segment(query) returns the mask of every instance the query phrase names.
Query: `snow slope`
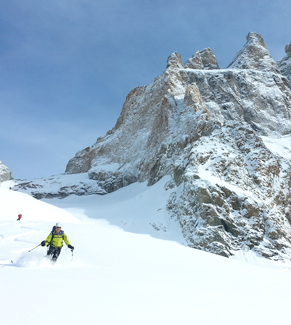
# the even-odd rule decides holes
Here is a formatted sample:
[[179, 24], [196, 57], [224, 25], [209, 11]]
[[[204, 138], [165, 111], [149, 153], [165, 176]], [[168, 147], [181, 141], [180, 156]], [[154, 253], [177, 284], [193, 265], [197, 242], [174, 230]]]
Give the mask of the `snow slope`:
[[[289, 319], [289, 295], [291, 288], [291, 265], [277, 263], [261, 259], [243, 251], [233, 260], [183, 246], [174, 241], [158, 239], [149, 235], [127, 232], [105, 220], [115, 217], [115, 224], [120, 221], [122, 227], [127, 227], [131, 231], [141, 232], [143, 224], [140, 219], [136, 227], [130, 223], [132, 216], [138, 214], [143, 218], [157, 190], [155, 186], [147, 188], [142, 184], [133, 184], [100, 200], [100, 196], [71, 197], [49, 201], [61, 208], [36, 200], [25, 194], [12, 191], [6, 188], [8, 183], [3, 183], [0, 189], [0, 302], [1, 309], [0, 322], [4, 325], [20, 324], [41, 325], [51, 324], [55, 316], [59, 323], [74, 325], [79, 323], [109, 325], [186, 324], [274, 324], [287, 323]], [[70, 251], [64, 247], [57, 264], [53, 265], [43, 258], [47, 250], [40, 246], [28, 254], [28, 250], [39, 244], [49, 233], [52, 226], [56, 221], [61, 221], [71, 243], [75, 248], [73, 259]], [[160, 233], [173, 238], [179, 238], [174, 222], [166, 226], [168, 231], [164, 232], [161, 227]], [[164, 212], [162, 204], [153, 201], [151, 211], [157, 215]], [[16, 221], [18, 213], [23, 213], [22, 221]], [[157, 231], [152, 227], [145, 230]]]

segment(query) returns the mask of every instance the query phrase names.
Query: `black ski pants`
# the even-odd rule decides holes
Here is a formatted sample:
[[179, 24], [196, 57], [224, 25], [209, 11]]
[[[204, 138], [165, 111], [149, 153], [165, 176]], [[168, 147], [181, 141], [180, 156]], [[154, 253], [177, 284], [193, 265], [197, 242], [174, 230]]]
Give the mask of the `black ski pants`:
[[48, 257], [50, 255], [52, 255], [52, 260], [55, 261], [56, 261], [59, 256], [61, 251], [61, 247], [56, 247], [50, 246], [47, 252]]

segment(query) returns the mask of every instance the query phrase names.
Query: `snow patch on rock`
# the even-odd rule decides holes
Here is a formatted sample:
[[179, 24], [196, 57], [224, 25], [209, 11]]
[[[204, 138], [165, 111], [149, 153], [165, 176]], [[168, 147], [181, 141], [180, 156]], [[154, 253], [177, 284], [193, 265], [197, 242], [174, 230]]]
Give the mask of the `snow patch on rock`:
[[0, 160], [0, 183], [6, 181], [10, 180], [12, 179], [11, 172], [8, 167], [6, 167]]

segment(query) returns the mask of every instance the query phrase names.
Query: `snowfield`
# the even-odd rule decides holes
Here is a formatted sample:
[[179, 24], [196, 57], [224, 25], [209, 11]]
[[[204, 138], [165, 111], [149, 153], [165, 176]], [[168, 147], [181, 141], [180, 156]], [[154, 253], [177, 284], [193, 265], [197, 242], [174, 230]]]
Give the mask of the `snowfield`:
[[[62, 199], [39, 201], [26, 194], [9, 190], [10, 182], [2, 183], [0, 189], [0, 287], [1, 325], [16, 325], [20, 324], [39, 325], [52, 324], [56, 319], [59, 324], [139, 325], [182, 324], [200, 325], [205, 324], [287, 324], [290, 318], [291, 264], [274, 262], [260, 258], [252, 253], [240, 251], [234, 258], [230, 259], [185, 247], [178, 225], [166, 215], [166, 196], [157, 198], [157, 194], [166, 181], [164, 179], [152, 187], [147, 187], [143, 184], [134, 184], [106, 196], [93, 195], [80, 197], [72, 196]], [[64, 246], [57, 263], [53, 265], [45, 258], [46, 248], [40, 246], [30, 252], [27, 252], [47, 237], [53, 225], [57, 221], [62, 222], [64, 230], [75, 249], [73, 254]], [[21, 221], [15, 221], [20, 212], [23, 216]]]

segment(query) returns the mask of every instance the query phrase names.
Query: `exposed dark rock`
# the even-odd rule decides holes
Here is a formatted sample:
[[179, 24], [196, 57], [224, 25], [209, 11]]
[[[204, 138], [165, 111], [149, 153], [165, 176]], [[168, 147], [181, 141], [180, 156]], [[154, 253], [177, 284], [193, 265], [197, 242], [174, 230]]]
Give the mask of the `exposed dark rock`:
[[208, 70], [219, 69], [219, 67], [218, 63], [214, 54], [210, 48], [209, 48], [204, 49], [204, 50], [196, 52], [194, 56], [187, 61], [185, 65], [185, 68], [195, 69]]
[[285, 48], [286, 55], [283, 59], [278, 62], [278, 66], [281, 73], [287, 77], [290, 83], [291, 83], [291, 43], [285, 46]]

